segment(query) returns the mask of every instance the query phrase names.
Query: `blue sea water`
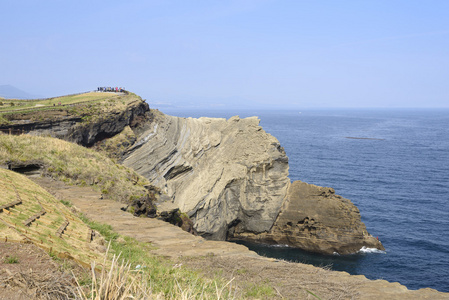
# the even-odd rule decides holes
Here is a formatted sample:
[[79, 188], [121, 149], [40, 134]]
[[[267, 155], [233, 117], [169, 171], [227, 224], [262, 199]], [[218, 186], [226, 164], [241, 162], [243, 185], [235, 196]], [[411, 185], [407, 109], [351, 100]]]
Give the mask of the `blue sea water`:
[[[261, 126], [280, 141], [289, 158], [290, 178], [322, 186], [333, 187], [339, 195], [349, 199], [358, 207], [369, 232], [380, 239], [386, 249], [386, 253], [363, 253], [340, 256], [326, 256], [308, 253], [294, 248], [247, 244], [252, 249], [263, 255], [324, 266], [354, 274], [362, 274], [371, 279], [383, 279], [393, 282], [399, 282], [411, 289], [430, 287], [440, 291], [449, 292], [449, 110], [312, 110], [290, 111], [194, 111], [171, 109], [163, 112], [182, 117], [229, 117], [235, 115], [242, 117], [257, 115], [261, 120]], [[366, 138], [371, 139], [351, 139], [347, 137]]]

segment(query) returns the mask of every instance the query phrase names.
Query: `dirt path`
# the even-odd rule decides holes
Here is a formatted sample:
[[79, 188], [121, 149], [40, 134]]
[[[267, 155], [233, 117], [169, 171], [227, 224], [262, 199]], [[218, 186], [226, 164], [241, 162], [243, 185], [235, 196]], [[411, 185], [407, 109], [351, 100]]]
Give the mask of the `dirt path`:
[[233, 284], [238, 287], [247, 287], [253, 285], [274, 287], [276, 292], [272, 298], [287, 299], [317, 299], [310, 292], [314, 293], [322, 299], [449, 299], [449, 294], [442, 293], [429, 289], [423, 289], [416, 291], [410, 291], [404, 286], [382, 280], [369, 280], [362, 276], [352, 276], [347, 273], [326, 270], [309, 265], [297, 263], [293, 263], [262, 257], [240, 245], [228, 242], [203, 240], [203, 238], [194, 236], [170, 224], [156, 219], [138, 218], [120, 209], [124, 205], [108, 199], [100, 199], [100, 194], [87, 187], [68, 186], [62, 183], [46, 178], [31, 178], [36, 182], [60, 198], [70, 201], [89, 218], [98, 222], [109, 224], [120, 234], [130, 236], [141, 241], [152, 243], [157, 249], [152, 251], [154, 254], [169, 257], [177, 262], [199, 270], [209, 276], [219, 274], [230, 279], [234, 278]]

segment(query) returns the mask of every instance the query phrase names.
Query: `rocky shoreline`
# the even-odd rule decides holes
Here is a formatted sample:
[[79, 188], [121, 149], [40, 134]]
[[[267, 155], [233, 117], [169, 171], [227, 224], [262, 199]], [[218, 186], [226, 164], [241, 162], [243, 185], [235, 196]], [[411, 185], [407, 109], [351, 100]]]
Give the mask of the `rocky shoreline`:
[[363, 247], [385, 250], [382, 244], [374, 237], [369, 234], [365, 225], [361, 220], [359, 211], [351, 201], [336, 194], [332, 188], [321, 187], [295, 180], [290, 186], [285, 204], [270, 232], [258, 234], [234, 234], [235, 238], [271, 244], [289, 245], [311, 252], [327, 254], [349, 254], [358, 252]]

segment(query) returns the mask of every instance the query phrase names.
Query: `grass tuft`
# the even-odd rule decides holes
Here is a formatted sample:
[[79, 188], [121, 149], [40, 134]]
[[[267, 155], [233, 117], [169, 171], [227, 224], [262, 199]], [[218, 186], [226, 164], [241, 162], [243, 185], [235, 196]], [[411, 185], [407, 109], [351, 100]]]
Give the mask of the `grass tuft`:
[[19, 260], [17, 256], [13, 255], [14, 256], [7, 256], [4, 260], [5, 263], [8, 264], [15, 264], [19, 263]]

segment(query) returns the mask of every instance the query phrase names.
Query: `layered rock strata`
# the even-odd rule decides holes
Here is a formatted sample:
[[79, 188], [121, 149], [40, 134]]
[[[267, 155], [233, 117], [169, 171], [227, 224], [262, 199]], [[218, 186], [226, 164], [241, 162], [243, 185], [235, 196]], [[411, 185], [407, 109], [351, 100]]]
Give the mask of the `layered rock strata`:
[[359, 209], [349, 200], [337, 195], [332, 188], [322, 187], [298, 181], [294, 181], [289, 188], [286, 200], [274, 225], [270, 232], [256, 235], [242, 231], [237, 228], [233, 236], [235, 238], [250, 240], [273, 244], [282, 244], [300, 248], [308, 251], [329, 254], [337, 253], [342, 254], [355, 253], [363, 247], [374, 248], [385, 250], [379, 241], [368, 233], [365, 225], [361, 220]]
[[217, 240], [224, 240], [236, 225], [244, 232], [260, 233], [269, 231], [278, 215], [290, 182], [288, 175], [288, 158], [276, 138], [262, 130], [256, 117], [241, 119], [235, 116], [229, 119], [203, 118], [196, 119], [175, 117], [159, 114], [153, 121], [124, 158], [123, 164], [134, 169], [167, 194], [167, 203], [159, 203], [158, 206], [163, 209], [168, 203], [171, 210], [174, 205], [191, 218], [195, 225], [195, 230], [204, 237]]
[[291, 184], [288, 175], [288, 159], [277, 139], [262, 130], [256, 117], [241, 119], [235, 116], [229, 119], [203, 118], [196, 119], [172, 117], [153, 110], [153, 123], [146, 123], [146, 130], [140, 134], [137, 142], [128, 151], [123, 160], [124, 164], [146, 177], [166, 194], [166, 201], [157, 204], [160, 210], [179, 209], [187, 214], [193, 221], [195, 230], [202, 236], [215, 240], [234, 239], [243, 239], [275, 244], [284, 244], [315, 252], [330, 254], [336, 252], [342, 254], [357, 252], [363, 247], [383, 249], [382, 244], [369, 234], [361, 220], [359, 211], [352, 202], [337, 195], [333, 189], [315, 186], [298, 181]]
[[[122, 108], [105, 112], [95, 116], [95, 121], [86, 121], [85, 118], [93, 117], [89, 115], [82, 116], [76, 115], [71, 115], [67, 109], [50, 111], [19, 114], [10, 115], [11, 123], [0, 128], [6, 131], [21, 132], [35, 135], [50, 136], [70, 141], [85, 146], [91, 146], [104, 139], [112, 137], [121, 132], [128, 126], [135, 127], [139, 125], [149, 118], [148, 114], [149, 110], [148, 104], [141, 100], [140, 97], [137, 97]], [[42, 115], [36, 120], [36, 114]]]

